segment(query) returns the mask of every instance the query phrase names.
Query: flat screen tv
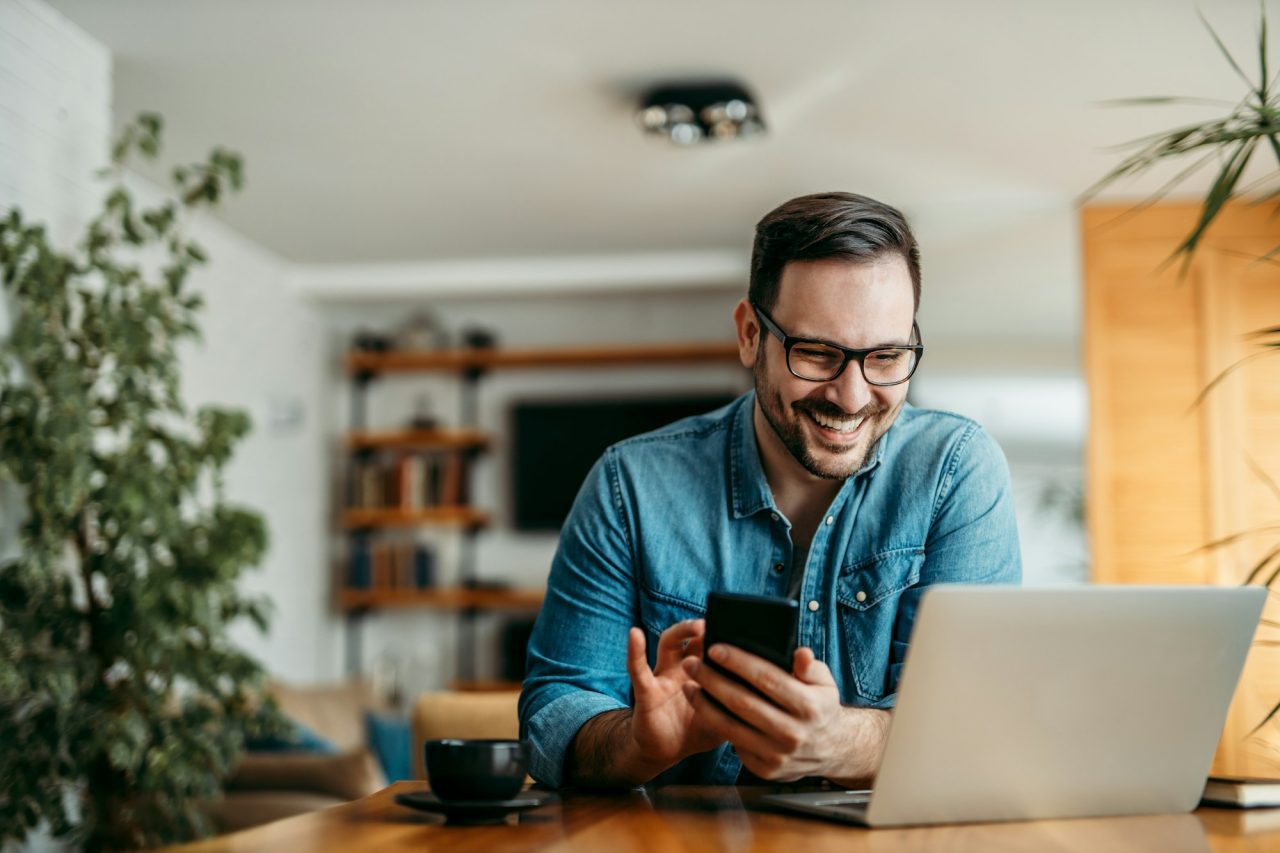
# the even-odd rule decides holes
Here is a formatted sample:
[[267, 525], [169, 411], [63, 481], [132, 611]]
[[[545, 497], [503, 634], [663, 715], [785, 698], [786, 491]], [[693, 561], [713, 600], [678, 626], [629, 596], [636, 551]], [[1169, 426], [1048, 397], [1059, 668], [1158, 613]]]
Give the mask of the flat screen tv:
[[512, 405], [512, 460], [513, 526], [521, 531], [553, 531], [561, 527], [590, 468], [609, 445], [632, 436], [651, 431], [685, 417], [707, 413], [732, 401], [738, 395], [729, 392], [676, 396], [524, 401]]

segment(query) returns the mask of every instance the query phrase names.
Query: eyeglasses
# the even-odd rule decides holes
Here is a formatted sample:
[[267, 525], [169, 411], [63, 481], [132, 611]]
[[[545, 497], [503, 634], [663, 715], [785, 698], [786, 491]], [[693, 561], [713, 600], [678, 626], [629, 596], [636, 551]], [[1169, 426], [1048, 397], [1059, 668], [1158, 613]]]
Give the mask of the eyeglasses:
[[833, 380], [841, 375], [850, 361], [857, 362], [866, 381], [874, 386], [890, 386], [900, 384], [910, 379], [919, 363], [924, 350], [918, 324], [913, 321], [912, 334], [915, 344], [902, 346], [889, 346], [864, 349], [852, 349], [824, 341], [793, 337], [784, 332], [759, 306], [752, 304], [753, 308], [764, 327], [781, 341], [785, 351], [788, 369], [794, 376], [808, 381], [823, 382]]

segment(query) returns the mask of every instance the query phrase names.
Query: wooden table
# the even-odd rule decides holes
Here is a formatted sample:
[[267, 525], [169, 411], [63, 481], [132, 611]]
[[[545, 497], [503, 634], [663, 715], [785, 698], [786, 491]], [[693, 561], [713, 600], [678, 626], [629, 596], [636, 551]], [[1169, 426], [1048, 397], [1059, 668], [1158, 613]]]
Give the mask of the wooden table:
[[496, 826], [446, 827], [442, 818], [406, 809], [393, 803], [393, 794], [425, 789], [425, 782], [401, 782], [361, 800], [175, 849], [190, 853], [222, 851], [357, 851], [361, 850], [464, 851], [548, 850], [557, 851], [702, 851], [719, 850], [782, 851], [786, 853], [936, 851], [1074, 851], [1280, 851], [1280, 810], [1243, 812], [1204, 808], [1192, 814], [873, 830], [762, 810], [753, 803], [767, 788], [669, 787], [650, 792], [636, 791], [614, 795], [568, 794], [560, 801]]

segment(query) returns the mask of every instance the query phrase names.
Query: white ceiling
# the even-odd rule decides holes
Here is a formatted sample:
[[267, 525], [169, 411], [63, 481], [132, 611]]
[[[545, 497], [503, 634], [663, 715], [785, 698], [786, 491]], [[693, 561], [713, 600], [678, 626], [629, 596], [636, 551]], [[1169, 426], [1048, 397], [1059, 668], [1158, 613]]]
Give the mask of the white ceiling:
[[[1191, 0], [931, 0], [927, 2], [804, 2], [556, 0], [429, 2], [410, 0], [48, 0], [113, 52], [116, 120], [146, 109], [166, 116], [170, 156], [192, 159], [220, 142], [245, 154], [249, 188], [223, 214], [231, 226], [288, 260], [310, 264], [747, 248], [754, 222], [773, 205], [796, 194], [839, 187], [882, 197], [924, 221], [948, 221], [956, 234], [979, 227], [963, 215], [974, 204], [1036, 210], [1068, 202], [1117, 161], [1111, 145], [1215, 112], [1215, 108], [1117, 108], [1098, 105], [1105, 98], [1169, 94], [1238, 99], [1244, 91], [1205, 33]], [[660, 78], [701, 74], [736, 75], [757, 91], [771, 132], [760, 141], [680, 150], [639, 133], [632, 116], [635, 92]], [[1201, 0], [1199, 6], [1253, 70], [1257, 8], [1254, 0]]]

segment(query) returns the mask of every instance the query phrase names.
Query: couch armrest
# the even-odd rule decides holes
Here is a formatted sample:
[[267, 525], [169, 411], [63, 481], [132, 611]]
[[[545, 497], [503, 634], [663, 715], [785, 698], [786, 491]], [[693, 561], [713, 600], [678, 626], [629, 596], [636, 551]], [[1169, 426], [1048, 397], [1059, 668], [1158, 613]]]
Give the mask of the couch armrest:
[[360, 748], [333, 755], [306, 753], [246, 753], [225, 785], [227, 791], [271, 790], [309, 792], [334, 796], [344, 800], [353, 800], [376, 792], [386, 785], [372, 755], [367, 750]]

